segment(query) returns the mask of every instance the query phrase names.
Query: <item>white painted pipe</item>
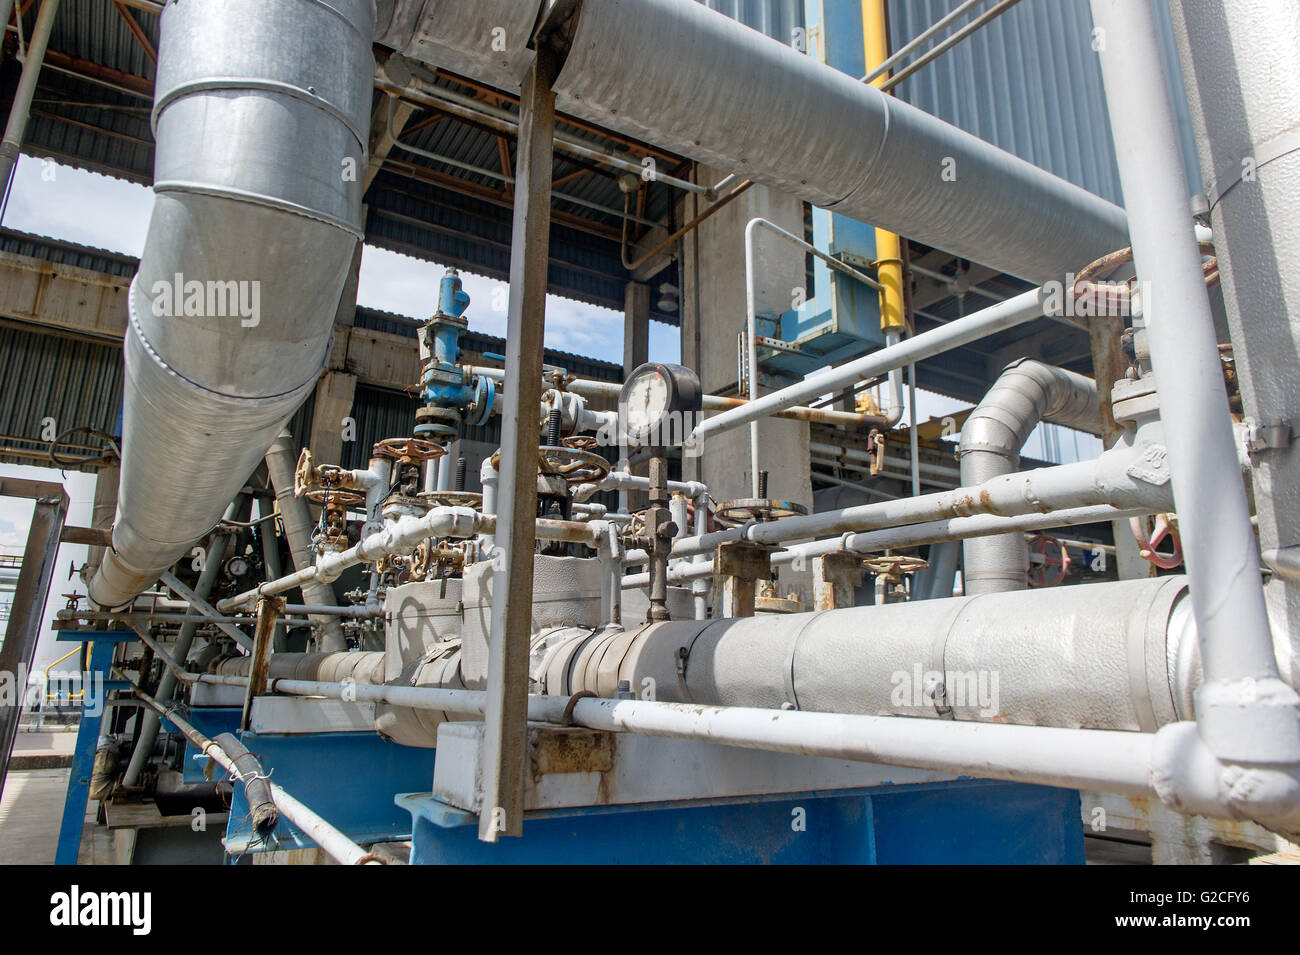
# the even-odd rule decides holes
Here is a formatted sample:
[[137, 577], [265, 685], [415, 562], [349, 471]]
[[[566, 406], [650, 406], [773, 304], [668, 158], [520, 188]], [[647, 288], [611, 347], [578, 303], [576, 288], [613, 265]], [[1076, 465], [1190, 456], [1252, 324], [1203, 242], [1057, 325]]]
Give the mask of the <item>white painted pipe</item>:
[[1002, 302], [839, 366], [818, 371], [797, 383], [767, 394], [741, 407], [732, 409], [706, 419], [695, 428], [691, 440], [697, 444], [711, 434], [717, 434], [850, 386], [861, 380], [871, 379], [1003, 330], [1026, 323], [1043, 316], [1043, 293], [1041, 289], [1033, 289]]
[[[1151, 513], [1147, 508], [1116, 508], [1106, 504], [1009, 517], [992, 514], [983, 514], [924, 522], [788, 546], [771, 557], [771, 564], [777, 566], [804, 563], [822, 555], [841, 552], [869, 554], [945, 541], [963, 540], [1056, 527], [1105, 522]], [[669, 570], [669, 583], [676, 583], [710, 578], [712, 574], [712, 563], [678, 563]], [[648, 586], [648, 574], [626, 574], [621, 581], [624, 589]], [[629, 563], [635, 563], [635, 554], [629, 552]]]
[[1100, 58], [1137, 273], [1143, 288], [1143, 310], [1173, 478], [1185, 561], [1207, 678], [1198, 693], [1198, 722], [1207, 745], [1220, 758], [1255, 763], [1300, 763], [1300, 698], [1279, 679], [1263, 594], [1257, 546], [1238, 464], [1214, 327], [1188, 204], [1189, 192], [1151, 4], [1119, 0], [1091, 0], [1094, 20], [1107, 39]]

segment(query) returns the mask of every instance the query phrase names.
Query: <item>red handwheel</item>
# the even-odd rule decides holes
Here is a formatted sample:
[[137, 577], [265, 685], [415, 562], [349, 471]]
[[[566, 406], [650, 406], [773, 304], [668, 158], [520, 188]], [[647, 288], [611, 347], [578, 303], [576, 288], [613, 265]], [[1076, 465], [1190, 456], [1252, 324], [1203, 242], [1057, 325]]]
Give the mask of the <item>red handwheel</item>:
[[[1066, 545], [1050, 535], [1038, 534], [1029, 541], [1030, 554], [1042, 555], [1042, 563], [1032, 563], [1028, 573], [1028, 581], [1030, 586], [1035, 588], [1057, 586], [1064, 580], [1071, 561]], [[1051, 547], [1056, 547], [1060, 557], [1054, 558], [1048, 555]]]
[[[1161, 513], [1151, 518], [1135, 517], [1130, 520], [1132, 531], [1139, 548], [1141, 556], [1160, 569], [1173, 569], [1179, 566], [1183, 561], [1180, 538], [1175, 523], [1170, 519], [1170, 515]], [[1171, 553], [1162, 553], [1156, 548], [1167, 539], [1171, 541], [1172, 549]], [[1146, 530], [1150, 519], [1151, 531]]]

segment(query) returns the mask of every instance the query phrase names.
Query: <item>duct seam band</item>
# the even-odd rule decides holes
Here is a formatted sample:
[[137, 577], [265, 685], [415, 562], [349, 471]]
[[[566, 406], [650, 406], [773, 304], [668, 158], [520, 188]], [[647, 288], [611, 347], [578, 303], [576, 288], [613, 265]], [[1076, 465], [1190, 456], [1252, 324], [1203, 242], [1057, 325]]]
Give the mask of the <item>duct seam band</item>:
[[333, 337], [332, 333], [319, 363], [315, 365], [315, 371], [305, 382], [287, 391], [268, 396], [248, 397], [230, 395], [207, 388], [179, 373], [167, 363], [148, 340], [137, 318], [134, 293], [137, 281], [133, 278], [128, 296], [128, 315], [131, 329], [143, 350], [155, 364], [167, 374], [185, 386], [215, 401], [228, 402], [232, 401], [247, 405], [283, 402], [291, 398], [300, 403], [315, 386], [321, 369], [326, 365], [333, 346]]
[[244, 190], [214, 186], [210, 184], [170, 180], [155, 182], [153, 189], [154, 193], [175, 192], [197, 195], [203, 195], [252, 203], [280, 211], [288, 212], [341, 229], [360, 241], [364, 241], [366, 235], [363, 230], [345, 220], [321, 212], [300, 204], [277, 199], [263, 194]]
[[192, 80], [168, 90], [156, 103], [151, 114], [151, 130], [156, 137], [158, 121], [163, 111], [171, 104], [190, 95], [212, 92], [247, 90], [283, 95], [309, 104], [325, 112], [346, 126], [365, 152], [368, 138], [344, 110], [321, 97], [312, 90], [276, 80], [261, 80], [235, 76], [219, 76]]
[[786, 685], [787, 700], [796, 709], [801, 709], [797, 692], [797, 680], [795, 674], [795, 667], [798, 654], [799, 643], [812, 624], [828, 611], [819, 611], [810, 615], [804, 625], [799, 629], [790, 642], [788, 658], [784, 670]]
[[[1300, 127], [1296, 127], [1257, 146], [1248, 155], [1230, 166], [1229, 170], [1217, 176], [1215, 181], [1207, 184], [1205, 192], [1209, 208], [1212, 211], [1226, 195], [1242, 181], [1246, 170], [1245, 159], [1254, 160], [1250, 167], [1256, 172], [1269, 163], [1284, 157], [1300, 149]], [[1218, 184], [1225, 181], [1227, 185], [1220, 189]]]

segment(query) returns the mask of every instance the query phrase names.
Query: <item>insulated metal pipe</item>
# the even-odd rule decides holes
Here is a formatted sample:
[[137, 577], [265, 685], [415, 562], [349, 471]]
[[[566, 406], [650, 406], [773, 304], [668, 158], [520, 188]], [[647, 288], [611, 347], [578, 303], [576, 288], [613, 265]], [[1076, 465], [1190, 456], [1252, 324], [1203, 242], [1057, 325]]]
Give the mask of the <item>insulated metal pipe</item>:
[[156, 200], [139, 272], [132, 283], [125, 345], [124, 434], [121, 486], [112, 550], [87, 586], [92, 600], [104, 607], [117, 607], [146, 588], [218, 520], [224, 507], [262, 459], [281, 427], [312, 390], [328, 356], [332, 326], [356, 244], [362, 238], [360, 177], [348, 169], [364, 170], [371, 104], [373, 0], [333, 0], [328, 4], [283, 0], [186, 0], [163, 9], [154, 110]]
[[[745, 748], [939, 770], [955, 774], [1154, 797], [1150, 773], [1154, 735], [1141, 733], [945, 721], [758, 708], [558, 696], [530, 696], [528, 706], [530, 721], [690, 740], [701, 740]], [[276, 690], [293, 695], [344, 698], [471, 716], [483, 715], [487, 695], [482, 691], [276, 680]], [[247, 678], [197, 677], [198, 681], [244, 685]]]
[[[312, 524], [306, 501], [294, 495], [294, 475], [297, 457], [294, 452], [295, 445], [292, 433], [283, 427], [265, 455], [265, 460], [281, 519], [290, 548], [295, 570], [302, 570], [313, 563]], [[320, 646], [326, 650], [341, 650], [346, 648], [346, 642], [340, 622], [334, 616], [315, 615], [313, 621], [321, 626]], [[303, 602], [327, 607], [338, 604], [331, 585], [312, 581], [302, 585]]]
[[[1095, 433], [1101, 425], [1097, 388], [1092, 379], [1034, 360], [1022, 359], [1008, 365], [965, 422], [961, 432], [959, 451], [962, 485], [969, 486], [1020, 470], [1020, 451], [1035, 427], [1044, 420]], [[963, 578], [967, 595], [1027, 588], [1028, 549], [1022, 533], [974, 538], [964, 545]]]
[[[573, 20], [571, 46], [555, 87], [560, 110], [787, 192], [804, 200], [1037, 283], [1063, 279], [1065, 273], [1129, 243], [1121, 209], [1038, 168], [699, 3], [682, 0], [625, 0], [582, 3]], [[482, 23], [482, 15], [469, 1], [454, 6], [471, 23]]]
[[1186, 566], [1205, 661], [1206, 683], [1200, 692], [1198, 723], [1206, 745], [1218, 758], [1253, 763], [1300, 764], [1300, 698], [1279, 680], [1261, 582], [1258, 552], [1236, 453], [1213, 322], [1188, 205], [1189, 193], [1151, 5], [1123, 0], [1092, 0], [1093, 19], [1108, 37], [1100, 57], [1121, 182], [1128, 211], [1136, 270], [1143, 283], [1143, 311], [1170, 461]]

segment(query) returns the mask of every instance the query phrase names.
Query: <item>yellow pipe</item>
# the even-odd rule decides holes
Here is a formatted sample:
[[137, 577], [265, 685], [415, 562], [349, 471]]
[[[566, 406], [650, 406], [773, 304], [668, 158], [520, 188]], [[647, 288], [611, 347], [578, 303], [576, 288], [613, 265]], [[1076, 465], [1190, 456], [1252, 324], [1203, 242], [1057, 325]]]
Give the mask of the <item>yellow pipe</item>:
[[[901, 242], [896, 234], [877, 228], [875, 232], [877, 277], [882, 287], [880, 295], [881, 330], [886, 333], [901, 332], [906, 329], [903, 304], [903, 287]], [[886, 21], [886, 0], [862, 0], [862, 16], [864, 40], [865, 64], [868, 73], [889, 57], [889, 48]], [[886, 72], [871, 82], [878, 87], [890, 74]]]
[[[60, 663], [72, 656], [72, 655], [81, 651], [81, 646], [75, 647], [66, 654], [46, 667], [44, 673], [43, 693], [49, 682], [49, 675], [51, 670]], [[83, 689], [74, 693], [70, 694], [70, 699], [76, 699], [84, 696], [84, 686]], [[45, 692], [45, 700], [53, 700], [58, 698]], [[90, 643], [87, 649], [94, 646]]]

